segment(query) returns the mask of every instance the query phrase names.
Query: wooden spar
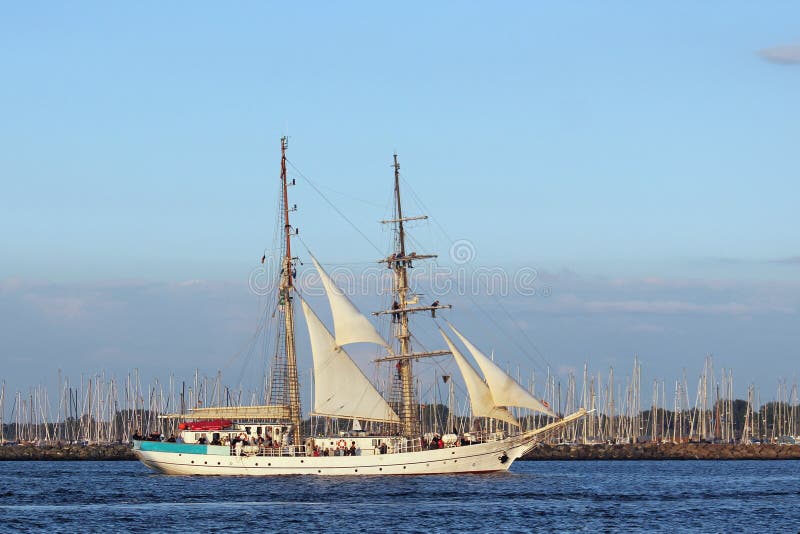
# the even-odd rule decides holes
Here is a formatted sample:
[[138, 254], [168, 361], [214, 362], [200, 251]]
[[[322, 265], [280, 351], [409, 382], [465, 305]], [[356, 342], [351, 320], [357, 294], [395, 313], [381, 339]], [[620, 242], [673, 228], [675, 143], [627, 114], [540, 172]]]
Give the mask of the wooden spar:
[[426, 357], [434, 357], [452, 354], [449, 350], [433, 350], [435, 351], [417, 352], [413, 352], [406, 354], [398, 354], [372, 360], [375, 362], [398, 361], [410, 359], [416, 359]]
[[412, 313], [424, 311], [431, 311], [441, 309], [448, 309], [452, 308], [452, 305], [437, 305], [435, 306], [404, 307], [402, 307], [395, 309], [372, 312], [372, 315], [380, 315], [402, 313]]
[[579, 410], [559, 420], [522, 434], [523, 438], [528, 438], [547, 433], [559, 429], [572, 422], [581, 419], [589, 413], [585, 408], [580, 408]]

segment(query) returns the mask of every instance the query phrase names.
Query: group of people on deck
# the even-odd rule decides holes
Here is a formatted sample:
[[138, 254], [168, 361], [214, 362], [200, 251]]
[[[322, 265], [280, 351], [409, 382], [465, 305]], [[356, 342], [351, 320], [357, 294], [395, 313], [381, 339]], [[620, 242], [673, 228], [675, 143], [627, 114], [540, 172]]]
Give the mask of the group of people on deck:
[[324, 456], [355, 456], [360, 455], [360, 449], [356, 446], [356, 442], [352, 441], [349, 449], [346, 445], [331, 449], [327, 447], [323, 449], [318, 445], [314, 445], [311, 451], [311, 455], [315, 457]]
[[434, 434], [429, 443], [423, 436], [422, 441], [423, 448], [427, 448], [431, 450], [444, 448], [445, 444], [442, 438], [439, 434]]
[[[361, 456], [362, 450], [355, 440], [351, 440], [348, 447], [346, 439], [341, 439], [335, 444], [331, 441], [331, 447], [325, 447], [325, 443], [317, 444], [313, 438], [309, 438], [306, 442], [305, 446], [306, 454], [310, 456], [318, 457], [341, 456]], [[387, 454], [389, 450], [387, 443], [383, 441], [379, 441], [372, 454]]]

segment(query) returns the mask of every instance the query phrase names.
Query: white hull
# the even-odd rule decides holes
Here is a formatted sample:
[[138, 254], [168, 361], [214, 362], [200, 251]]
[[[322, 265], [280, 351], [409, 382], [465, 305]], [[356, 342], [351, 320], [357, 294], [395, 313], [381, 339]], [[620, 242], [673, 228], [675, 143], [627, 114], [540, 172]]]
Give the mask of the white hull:
[[227, 456], [134, 450], [137, 457], [147, 466], [159, 472], [174, 475], [224, 475], [228, 476], [311, 475], [329, 476], [334, 475], [352, 476], [446, 474], [507, 471], [513, 462], [533, 447], [535, 439], [531, 436], [521, 435], [496, 441], [466, 446], [402, 453], [353, 456]]

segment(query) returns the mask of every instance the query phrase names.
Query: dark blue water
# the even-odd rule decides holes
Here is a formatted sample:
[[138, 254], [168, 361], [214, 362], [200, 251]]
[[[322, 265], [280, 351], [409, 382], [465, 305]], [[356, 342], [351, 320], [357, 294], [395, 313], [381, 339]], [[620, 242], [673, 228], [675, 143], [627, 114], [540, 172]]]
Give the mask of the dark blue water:
[[154, 474], [137, 462], [0, 462], [0, 531], [99, 532], [207, 531], [254, 532], [294, 531], [439, 532], [611, 531], [796, 532], [800, 529], [800, 461], [676, 462], [516, 462], [509, 474], [407, 477], [289, 477], [255, 478], [174, 477]]

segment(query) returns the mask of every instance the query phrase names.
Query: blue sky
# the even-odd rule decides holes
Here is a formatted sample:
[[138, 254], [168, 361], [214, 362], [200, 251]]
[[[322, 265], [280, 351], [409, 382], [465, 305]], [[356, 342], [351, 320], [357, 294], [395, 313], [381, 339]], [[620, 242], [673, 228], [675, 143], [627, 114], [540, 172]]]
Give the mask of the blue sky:
[[[796, 372], [800, 266], [797, 142], [800, 137], [800, 6], [790, 3], [674, 2], [660, 6], [619, 3], [424, 3], [396, 5], [366, 3], [139, 3], [135, 4], [5, 2], [0, 20], [0, 223], [3, 380], [23, 387], [39, 379], [42, 361], [78, 372], [99, 367], [126, 369], [151, 357], [152, 374], [167, 355], [178, 369], [201, 364], [210, 372], [249, 337], [259, 304], [247, 290], [247, 279], [273, 236], [280, 135], [290, 135], [289, 157], [370, 239], [385, 248], [389, 237], [375, 221], [386, 215], [391, 187], [391, 153], [399, 152], [405, 182], [423, 199], [422, 207], [409, 195], [409, 211], [427, 211], [436, 221], [413, 229], [420, 245], [446, 256], [453, 239], [470, 239], [475, 251], [474, 266], [535, 267], [553, 294], [547, 299], [509, 298], [539, 350], [568, 369], [589, 362], [628, 366], [633, 353], [640, 353], [656, 377], [673, 378], [684, 364], [699, 373], [703, 355], [712, 352], [744, 376], [769, 381]], [[293, 169], [297, 227], [319, 258], [330, 264], [372, 261], [378, 252], [334, 212]], [[503, 340], [485, 336], [484, 346], [502, 346]]]

